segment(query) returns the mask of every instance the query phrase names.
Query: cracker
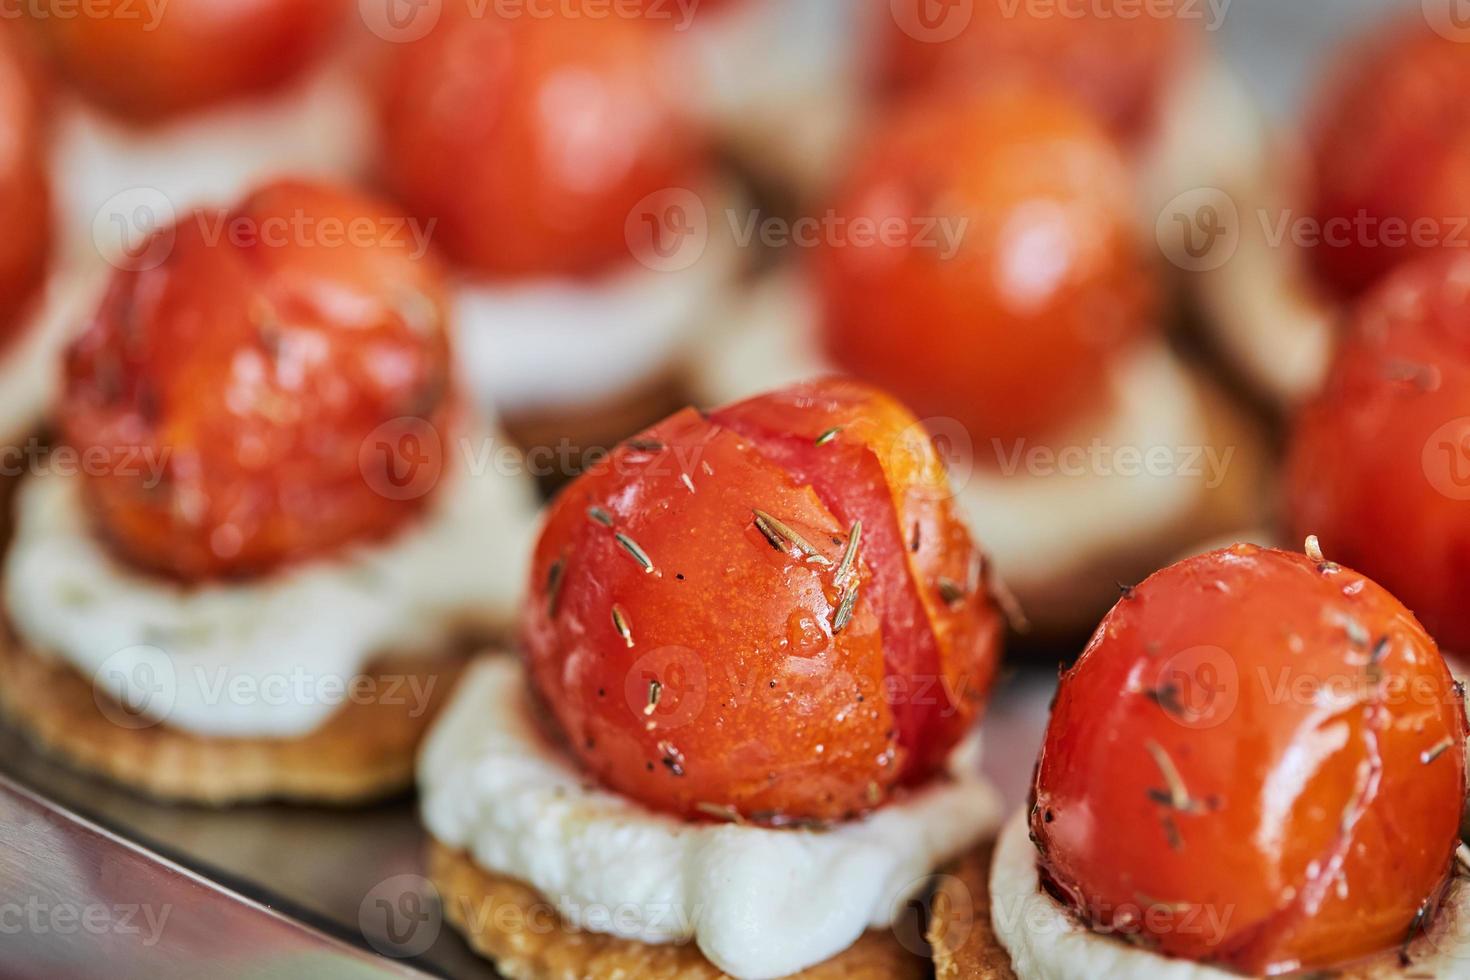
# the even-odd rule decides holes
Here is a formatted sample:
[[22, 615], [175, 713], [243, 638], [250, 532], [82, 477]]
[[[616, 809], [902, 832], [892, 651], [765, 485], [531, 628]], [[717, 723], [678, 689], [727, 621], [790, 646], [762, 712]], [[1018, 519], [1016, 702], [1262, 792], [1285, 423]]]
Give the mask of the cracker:
[[933, 904], [933, 912], [927, 936], [932, 947], [937, 980], [1016, 980], [1009, 954], [999, 941], [992, 926], [989, 878], [994, 849], [994, 843], [986, 843], [967, 854], [941, 878]]
[[[566, 924], [540, 894], [524, 883], [483, 870], [464, 853], [431, 840], [428, 872], [441, 897], [445, 916], [477, 952], [491, 960], [508, 980], [576, 980], [580, 978], [657, 978], [661, 980], [717, 980], [728, 976], [706, 960], [694, 944], [652, 945], [617, 937], [582, 931]], [[891, 932], [868, 932], [841, 954], [792, 976], [801, 980], [917, 980], [928, 975], [927, 961], [907, 951]]]
[[220, 806], [267, 800], [353, 805], [396, 793], [411, 787], [417, 746], [439, 707], [445, 703], [468, 658], [459, 652], [419, 657], [384, 657], [365, 672], [380, 679], [418, 677], [425, 686], [433, 678], [426, 709], [407, 696], [395, 703], [348, 701], [320, 728], [303, 737], [284, 739], [203, 737], [162, 724], [137, 729], [116, 724], [98, 705], [92, 684], [67, 663], [23, 648], [12, 634], [0, 627], [0, 712], [38, 747], [79, 769], [108, 777], [143, 794], [163, 800]]

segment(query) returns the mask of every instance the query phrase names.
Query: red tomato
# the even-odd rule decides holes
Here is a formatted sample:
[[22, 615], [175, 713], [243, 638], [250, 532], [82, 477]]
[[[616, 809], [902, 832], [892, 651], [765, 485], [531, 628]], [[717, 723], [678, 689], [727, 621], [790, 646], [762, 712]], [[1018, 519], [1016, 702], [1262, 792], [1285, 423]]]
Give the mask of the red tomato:
[[1394, 30], [1379, 30], [1351, 51], [1325, 91], [1311, 136], [1315, 191], [1312, 213], [1323, 237], [1311, 250], [1319, 279], [1345, 297], [1355, 297], [1399, 263], [1440, 247], [1470, 248], [1470, 185], [1463, 176], [1470, 168], [1470, 103], [1462, 95], [1470, 86], [1470, 46], [1446, 38], [1428, 28], [1418, 13]]
[[525, 643], [533, 678], [580, 763], [605, 784], [650, 806], [689, 817], [736, 813], [764, 824], [840, 820], [871, 809], [934, 772], [978, 715], [997, 668], [1000, 620], [986, 589], [981, 555], [951, 510], [943, 468], [921, 426], [896, 401], [854, 381], [823, 381], [776, 392], [705, 415], [686, 409], [628, 443], [562, 493], [547, 519], [532, 565]]
[[1075, 666], [1063, 675], [1037, 771], [1030, 823], [1044, 883], [1052, 894], [1095, 927], [1121, 932], [1164, 955], [1208, 962], [1252, 976], [1334, 967], [1403, 944], [1420, 912], [1433, 913], [1451, 869], [1465, 792], [1464, 701], [1433, 641], [1397, 599], [1355, 571], [1295, 554], [1244, 545], [1190, 559], [1160, 571], [1122, 599], [1104, 620]]
[[521, 17], [473, 16], [452, 0], [435, 28], [418, 42], [394, 46], [381, 91], [382, 150], [386, 181], [412, 211], [436, 222], [436, 237], [456, 260], [484, 275], [594, 274], [632, 259], [625, 226], [647, 196], [672, 188], [697, 189], [705, 162], [701, 142], [676, 109], [670, 83], [661, 70], [663, 33], [637, 19], [577, 16]]
[[1464, 584], [1470, 573], [1470, 255], [1431, 256], [1396, 271], [1360, 302], [1336, 358], [1326, 388], [1297, 418], [1288, 471], [1290, 525], [1300, 534], [1316, 533], [1331, 554], [1373, 576], [1407, 603], [1441, 643], [1454, 652], [1470, 652], [1470, 616]]
[[725, 11], [747, 5], [750, 0], [636, 0], [644, 16], [655, 23], [662, 22], [680, 29], [687, 29], [689, 24], [719, 16]]
[[22, 312], [44, 278], [52, 240], [49, 185], [47, 181], [41, 101], [41, 80], [19, 29], [0, 20], [0, 226], [6, 230], [0, 237], [0, 348], [23, 323]]
[[[441, 274], [434, 262], [416, 257], [391, 208], [350, 191], [285, 181], [260, 189], [231, 212], [196, 212], [144, 248], [172, 248], [157, 268], [117, 273], [101, 308], [68, 353], [60, 423], [68, 443], [114, 463], [86, 477], [86, 497], [100, 530], [122, 556], [141, 567], [190, 580], [256, 574], [388, 534], [421, 509], [428, 497], [397, 499], [394, 467], [411, 461], [372, 454], [369, 436], [389, 421], [410, 416], [444, 433], [454, 410]], [[167, 463], [162, 482], [155, 486], [131, 446]]]
[[1066, 13], [1068, 4], [1037, 4], [1006, 0], [977, 0], [972, 4], [933, 4], [926, 0], [876, 0], [884, 20], [883, 82], [891, 90], [905, 93], [942, 84], [965, 84], [998, 73], [1026, 72], [1059, 84], [1092, 107], [1121, 139], [1147, 135], [1166, 87], [1192, 49], [1193, 36], [1173, 10], [1156, 5], [1144, 10], [1128, 0], [1094, 0]]
[[[1009, 84], [910, 104], [882, 128], [839, 192], [835, 213], [842, 223], [815, 253], [816, 272], [825, 306], [825, 350], [841, 368], [892, 390], [924, 416], [957, 417], [978, 441], [1042, 435], [1105, 402], [1111, 366], [1155, 317], [1156, 285], [1135, 241], [1129, 182], [1119, 152], [1089, 115], [1059, 94]], [[880, 230], [871, 242], [858, 240], [861, 227]]]
[[350, 0], [169, 0], [159, 5], [130, 0], [88, 0], [85, 15], [79, 15], [73, 0], [41, 0], [42, 8], [34, 18], [63, 73], [91, 100], [122, 116], [145, 122], [269, 90], [293, 78], [326, 47], [343, 23]]

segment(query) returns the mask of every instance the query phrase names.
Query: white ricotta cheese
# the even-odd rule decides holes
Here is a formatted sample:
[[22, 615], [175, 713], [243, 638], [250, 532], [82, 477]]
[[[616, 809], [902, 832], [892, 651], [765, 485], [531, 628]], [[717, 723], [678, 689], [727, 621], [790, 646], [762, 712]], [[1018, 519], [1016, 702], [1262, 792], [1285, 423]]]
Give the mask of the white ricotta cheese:
[[[1086, 928], [1040, 888], [1034, 844], [1030, 841], [1025, 809], [1008, 819], [997, 842], [990, 880], [992, 927], [1011, 957], [1013, 970], [1021, 980], [1069, 980], [1086, 975], [1131, 980], [1238, 980], [1240, 975], [1191, 961], [1170, 958]], [[1342, 980], [1392, 980], [1405, 977], [1470, 978], [1470, 878], [1458, 874], [1439, 913], [1427, 932], [1408, 945], [1409, 967], [1401, 967], [1397, 953], [1333, 973]], [[1210, 928], [1210, 922], [1201, 919], [1200, 928]]]
[[592, 786], [570, 760], [539, 733], [530, 712], [525, 671], [517, 661], [495, 658], [473, 666], [427, 740], [418, 766], [423, 815], [432, 836], [448, 846], [465, 849], [481, 867], [533, 885], [571, 925], [649, 943], [694, 942], [717, 967], [742, 980], [781, 977], [832, 957], [872, 928], [887, 928], [936, 866], [968, 849], [995, 828], [999, 805], [997, 794], [980, 775], [976, 740], [961, 746], [949, 762], [952, 777], [861, 819], [822, 832], [779, 830], [723, 823], [697, 824], [649, 811], [630, 799]]
[[372, 693], [353, 687], [363, 669], [380, 654], [437, 653], [457, 630], [473, 625], [504, 627], [514, 618], [536, 529], [536, 497], [527, 476], [453, 451], [427, 514], [388, 540], [247, 582], [185, 587], [124, 567], [89, 527], [78, 478], [53, 472], [31, 477], [19, 492], [14, 539], [4, 564], [3, 596], [6, 613], [24, 642], [38, 652], [60, 657], [104, 691], [149, 719], [206, 737], [297, 737], [315, 730], [350, 698]]

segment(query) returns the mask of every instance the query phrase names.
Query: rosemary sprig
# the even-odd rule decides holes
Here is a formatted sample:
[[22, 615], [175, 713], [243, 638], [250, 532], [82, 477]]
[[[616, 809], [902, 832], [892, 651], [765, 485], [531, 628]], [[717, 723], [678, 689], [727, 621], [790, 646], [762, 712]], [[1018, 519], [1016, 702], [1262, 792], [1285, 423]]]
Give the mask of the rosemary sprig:
[[642, 568], [646, 574], [653, 572], [655, 566], [645, 551], [630, 537], [624, 533], [618, 531], [614, 537], [617, 542]]
[[855, 520], [849, 532], [846, 548], [834, 574], [834, 580], [838, 586], [844, 585], [849, 574], [854, 566], [861, 540], [862, 532], [862, 520]]
[[965, 600], [967, 593], [963, 586], [953, 580], [946, 577], [940, 577], [937, 581], [937, 587], [941, 598], [947, 606], [952, 607], [958, 606]]
[[599, 506], [592, 506], [587, 509], [586, 513], [589, 519], [605, 527], [612, 527], [614, 522], [611, 514], [603, 508]]
[[635, 645], [629, 621], [625, 612], [621, 606], [615, 604], [611, 611], [611, 617], [616, 630], [625, 642], [627, 647], [631, 649]]
[[548, 616], [554, 618], [558, 611], [561, 588], [563, 583], [565, 567], [565, 558], [559, 557], [549, 566], [545, 588], [547, 603], [547, 610]]
[[854, 586], [845, 590], [840, 600], [833, 619], [832, 630], [834, 635], [838, 634], [850, 623], [857, 597], [858, 588]]
[[636, 438], [627, 440], [626, 445], [631, 449], [642, 452], [661, 452], [665, 447], [663, 443], [657, 440], [646, 438]]
[[832, 442], [841, 432], [843, 428], [842, 426], [834, 426], [820, 434], [815, 440], [815, 446], [820, 447]]
[[734, 824], [744, 824], [744, 820], [736, 809], [732, 806], [726, 806], [705, 802], [698, 802], [695, 808], [700, 812], [715, 819]]
[[1420, 756], [1420, 760], [1421, 764], [1427, 765], [1433, 762], [1441, 756], [1452, 747], [1453, 743], [1451, 739], [1446, 738], [1427, 750], [1421, 751]]
[[650, 680], [647, 701], [643, 713], [647, 716], [654, 714], [661, 700], [663, 686], [659, 680]]
[[1146, 740], [1145, 747], [1163, 776], [1167, 789], [1163, 791], [1150, 791], [1150, 795], [1155, 801], [1169, 806], [1173, 809], [1182, 812], [1192, 812], [1196, 806], [1190, 796], [1185, 783], [1173, 761], [1163, 747], [1153, 740]]
[[814, 564], [826, 566], [831, 564], [830, 560], [820, 554], [814, 546], [796, 531], [783, 522], [763, 510], [754, 509], [755, 523], [765, 537], [779, 550], [805, 558]]

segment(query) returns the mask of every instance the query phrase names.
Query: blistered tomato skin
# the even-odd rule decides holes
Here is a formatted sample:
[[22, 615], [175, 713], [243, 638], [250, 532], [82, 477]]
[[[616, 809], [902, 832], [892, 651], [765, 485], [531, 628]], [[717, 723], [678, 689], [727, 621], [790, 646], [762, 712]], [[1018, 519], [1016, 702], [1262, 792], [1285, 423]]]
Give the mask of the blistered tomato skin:
[[1138, 143], [1148, 136], [1168, 88], [1193, 54], [1197, 41], [1182, 20], [1171, 12], [1172, 5], [1152, 4], [1142, 13], [1124, 0], [1088, 4], [1075, 15], [1060, 15], [1055, 8], [990, 0], [950, 5], [944, 17], [966, 18], [960, 27], [941, 19], [929, 24], [918, 18], [924, 3], [891, 4], [890, 0], [872, 0], [882, 11], [886, 49], [880, 53], [882, 86], [903, 96], [949, 86], [965, 87], [1001, 74], [1023, 73], [1057, 84], [1088, 104], [1120, 139]]
[[1374, 577], [1411, 607], [1443, 647], [1453, 653], [1470, 653], [1470, 618], [1463, 585], [1470, 572], [1470, 324], [1470, 257], [1451, 254], [1418, 260], [1393, 273], [1359, 302], [1322, 392], [1300, 412], [1294, 428], [1287, 473], [1289, 524], [1298, 533], [1316, 533], [1330, 554]]
[[99, 0], [88, 5], [88, 15], [67, 14], [65, 0], [50, 0], [42, 5], [57, 8], [34, 18], [62, 74], [91, 100], [123, 118], [147, 123], [273, 89], [298, 76], [326, 47], [345, 22], [349, 0], [175, 0], [149, 6], [126, 0]]
[[1395, 29], [1381, 30], [1352, 49], [1323, 92], [1311, 136], [1315, 197], [1311, 210], [1322, 239], [1310, 250], [1319, 280], [1346, 299], [1360, 295], [1393, 268], [1428, 251], [1464, 244], [1463, 230], [1470, 215], [1470, 187], [1463, 177], [1470, 164], [1470, 107], [1462, 95], [1470, 85], [1470, 49], [1430, 29], [1417, 13]]
[[0, 236], [0, 349], [24, 323], [24, 313], [45, 276], [51, 246], [52, 232], [42, 117], [43, 83], [20, 28], [0, 20], [0, 135], [0, 222], [6, 233]]
[[1155, 320], [1155, 282], [1134, 238], [1129, 181], [1119, 152], [1087, 112], [1058, 93], [1007, 84], [974, 92], [947, 94], [903, 107], [879, 131], [838, 194], [835, 212], [849, 228], [887, 228], [871, 241], [835, 236], [815, 252], [815, 270], [824, 308], [823, 341], [827, 354], [844, 370], [889, 388], [924, 417], [958, 418], [978, 445], [1048, 435], [1084, 413], [1106, 409], [1109, 370]]
[[450, 0], [433, 31], [415, 43], [393, 45], [382, 78], [380, 109], [384, 176], [391, 189], [415, 214], [436, 221], [436, 239], [466, 269], [491, 277], [599, 274], [632, 262], [626, 223], [648, 196], [674, 188], [699, 189], [705, 166], [702, 142], [676, 109], [672, 86], [662, 70], [667, 31], [638, 19], [562, 15], [506, 18], [465, 14], [464, 0]]
[[1186, 560], [1156, 574], [1123, 598], [1101, 625], [1076, 665], [1063, 675], [1037, 771], [1030, 823], [1042, 877], [1052, 894], [1096, 927], [1120, 931], [1163, 955], [1212, 963], [1252, 976], [1328, 968], [1401, 947], [1419, 914], [1432, 915], [1451, 868], [1465, 791], [1464, 700], [1432, 639], [1399, 601], [1360, 574], [1330, 562], [1244, 545]]
[[420, 510], [432, 496], [393, 494], [404, 461], [372, 452], [368, 437], [390, 422], [407, 416], [447, 437], [455, 412], [440, 270], [400, 235], [402, 216], [374, 199], [322, 185], [285, 182], [263, 187], [230, 212], [200, 212], [186, 217], [154, 243], [167, 254], [157, 268], [116, 273], [101, 307], [67, 354], [60, 420], [65, 439], [85, 458], [106, 460], [86, 469], [85, 496], [99, 530], [121, 557], [141, 568], [190, 581], [254, 575], [389, 534]]
[[547, 519], [531, 570], [525, 646], [536, 686], [581, 764], [606, 785], [656, 809], [698, 819], [731, 814], [768, 824], [836, 821], [871, 810], [933, 772], [974, 721], [991, 686], [998, 658], [1001, 622], [986, 590], [982, 557], [950, 510], [942, 465], [913, 417], [889, 398], [853, 381], [798, 386], [704, 415], [686, 409], [629, 443], [562, 493]]

